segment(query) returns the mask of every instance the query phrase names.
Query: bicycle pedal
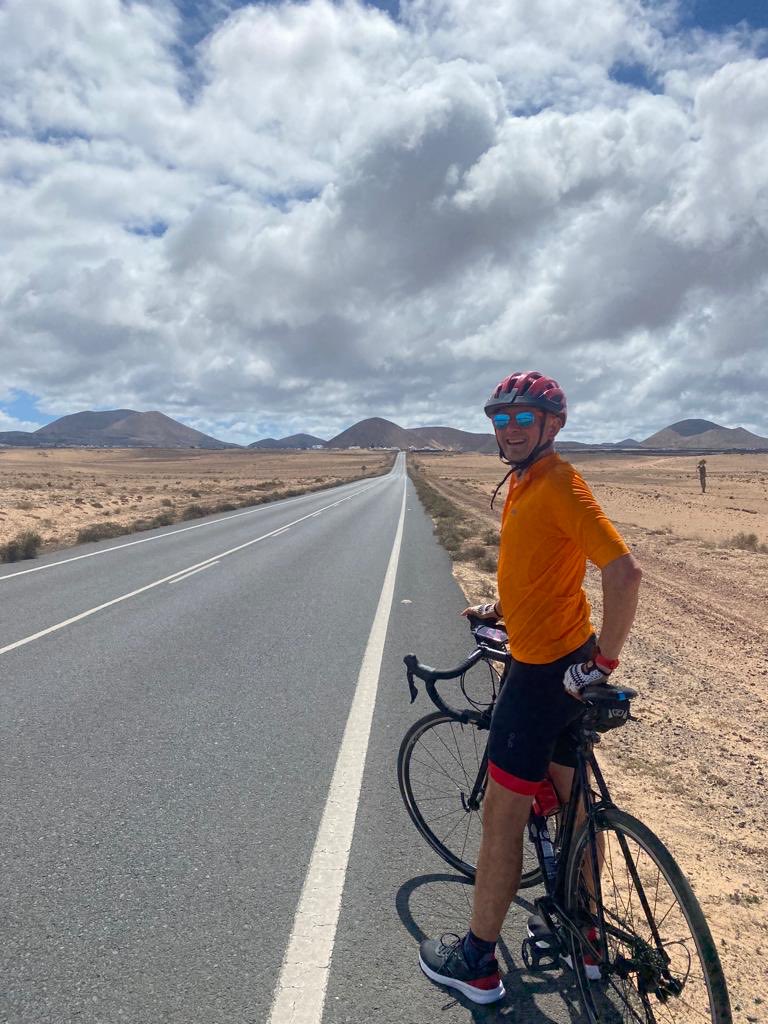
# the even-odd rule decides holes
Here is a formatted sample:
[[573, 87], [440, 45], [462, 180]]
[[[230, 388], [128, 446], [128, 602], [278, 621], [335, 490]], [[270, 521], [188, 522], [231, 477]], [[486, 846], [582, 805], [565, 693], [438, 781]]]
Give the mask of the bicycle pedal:
[[533, 972], [559, 969], [559, 949], [555, 946], [547, 946], [532, 938], [527, 938], [522, 942], [521, 951], [522, 959], [529, 971]]

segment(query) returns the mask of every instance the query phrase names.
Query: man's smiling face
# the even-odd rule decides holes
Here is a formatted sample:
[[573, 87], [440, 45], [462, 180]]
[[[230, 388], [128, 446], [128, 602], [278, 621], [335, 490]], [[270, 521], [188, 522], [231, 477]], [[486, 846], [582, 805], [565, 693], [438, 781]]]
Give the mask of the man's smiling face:
[[[553, 440], [560, 428], [560, 419], [533, 406], [515, 403], [514, 405], [499, 407], [493, 411], [495, 415], [502, 414], [509, 416], [509, 422], [503, 426], [499, 426], [494, 421], [494, 427], [497, 440], [504, 455], [511, 463], [520, 463], [530, 455], [538, 444]], [[541, 435], [542, 424], [544, 424], [543, 435]]]

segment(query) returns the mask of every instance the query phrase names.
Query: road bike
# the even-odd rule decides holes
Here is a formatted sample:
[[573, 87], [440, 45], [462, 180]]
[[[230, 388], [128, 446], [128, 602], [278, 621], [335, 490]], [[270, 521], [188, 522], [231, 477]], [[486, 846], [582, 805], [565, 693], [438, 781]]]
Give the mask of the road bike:
[[[714, 940], [692, 888], [666, 846], [647, 826], [614, 804], [593, 751], [602, 735], [633, 720], [630, 707], [637, 691], [605, 683], [591, 686], [583, 694], [583, 711], [572, 727], [578, 746], [571, 799], [563, 806], [548, 779], [534, 796], [524, 846], [522, 887], [543, 883], [543, 894], [533, 901], [537, 915], [520, 952], [527, 967], [533, 971], [553, 969], [565, 964], [574, 971], [585, 1015], [591, 1024], [682, 1022], [732, 1024], [727, 987]], [[510, 658], [502, 628], [470, 617], [470, 626], [476, 646], [465, 661], [453, 670], [440, 671], [423, 664], [412, 653], [404, 658], [412, 703], [418, 694], [414, 678], [422, 679], [437, 710], [413, 724], [402, 741], [398, 759], [398, 782], [409, 816], [432, 848], [449, 864], [473, 880], [481, 833], [481, 807], [487, 784], [487, 731]], [[470, 670], [482, 663], [489, 669], [490, 687], [482, 702], [469, 696], [467, 681]], [[437, 692], [436, 683], [457, 679], [470, 707], [454, 708]]]

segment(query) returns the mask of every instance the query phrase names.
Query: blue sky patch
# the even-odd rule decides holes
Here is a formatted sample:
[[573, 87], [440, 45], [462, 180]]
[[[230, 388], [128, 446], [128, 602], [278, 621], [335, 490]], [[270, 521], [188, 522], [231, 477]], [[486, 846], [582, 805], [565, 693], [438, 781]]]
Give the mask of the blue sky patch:
[[721, 32], [742, 22], [746, 22], [753, 28], [768, 28], [768, 0], [686, 0], [681, 6], [682, 24], [686, 27], [699, 27], [711, 32]]
[[638, 63], [627, 63], [619, 62], [610, 69], [610, 77], [615, 81], [639, 89], [655, 93], [663, 92], [655, 78], [646, 66]]
[[37, 407], [38, 397], [25, 391], [13, 390], [11, 398], [0, 402], [0, 409], [8, 415], [19, 421], [36, 423], [43, 425], [57, 419], [58, 415], [47, 415], [40, 412]]
[[156, 221], [149, 224], [137, 225], [125, 225], [125, 230], [129, 233], [140, 236], [149, 236], [158, 238], [163, 236], [168, 229], [168, 224], [162, 221]]

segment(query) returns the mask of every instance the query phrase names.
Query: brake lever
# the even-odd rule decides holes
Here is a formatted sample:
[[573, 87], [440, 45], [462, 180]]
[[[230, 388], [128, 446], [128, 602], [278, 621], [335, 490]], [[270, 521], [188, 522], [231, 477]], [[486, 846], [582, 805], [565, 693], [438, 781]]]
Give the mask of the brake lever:
[[415, 655], [410, 654], [405, 656], [403, 660], [406, 668], [407, 679], [411, 698], [410, 703], [412, 704], [418, 695], [418, 691], [413, 678], [412, 664], [416, 661]]

